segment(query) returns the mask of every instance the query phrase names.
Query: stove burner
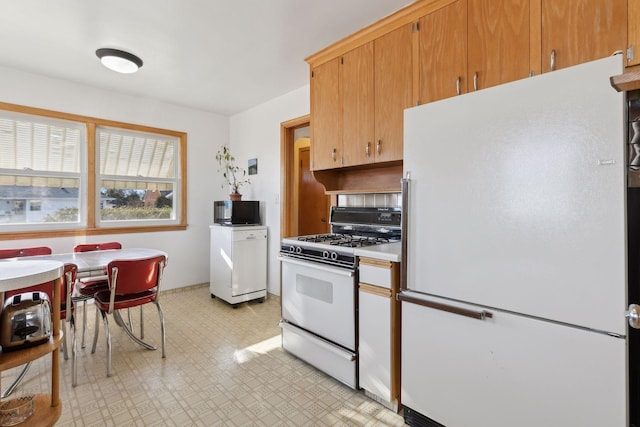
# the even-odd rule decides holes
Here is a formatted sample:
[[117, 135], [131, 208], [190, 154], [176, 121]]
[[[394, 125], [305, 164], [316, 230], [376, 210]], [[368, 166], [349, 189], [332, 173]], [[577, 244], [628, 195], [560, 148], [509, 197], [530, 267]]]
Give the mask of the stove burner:
[[380, 237], [357, 236], [346, 234], [320, 234], [322, 235], [301, 236], [297, 238], [298, 241], [318, 243], [329, 244], [329, 245], [345, 247], [362, 247], [392, 242], [393, 240], [386, 238]]

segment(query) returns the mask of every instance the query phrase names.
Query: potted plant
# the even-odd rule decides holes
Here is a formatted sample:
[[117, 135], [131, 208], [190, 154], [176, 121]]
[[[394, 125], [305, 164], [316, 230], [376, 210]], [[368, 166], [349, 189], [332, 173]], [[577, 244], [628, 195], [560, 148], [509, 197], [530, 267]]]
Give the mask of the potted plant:
[[235, 164], [235, 157], [231, 154], [228, 146], [224, 144], [218, 151], [216, 155], [216, 159], [220, 166], [218, 171], [222, 171], [225, 182], [221, 185], [223, 189], [227, 184], [230, 188], [231, 192], [229, 196], [231, 200], [240, 200], [242, 196], [239, 192], [239, 188], [243, 185], [251, 182], [246, 176], [246, 170], [240, 167]]

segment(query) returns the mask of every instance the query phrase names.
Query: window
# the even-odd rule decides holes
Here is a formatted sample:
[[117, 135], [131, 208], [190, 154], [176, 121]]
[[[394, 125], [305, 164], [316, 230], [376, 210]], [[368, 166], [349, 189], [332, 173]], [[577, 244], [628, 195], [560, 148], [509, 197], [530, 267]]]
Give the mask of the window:
[[80, 172], [80, 164], [86, 144], [85, 125], [72, 122], [16, 113], [4, 113], [0, 118], [0, 226], [3, 230], [10, 228], [16, 230], [61, 228], [76, 227], [82, 223], [81, 206], [84, 201], [80, 189], [84, 179]]
[[178, 219], [173, 204], [180, 199], [177, 156], [179, 144], [179, 138], [162, 135], [133, 132], [122, 129], [99, 127], [97, 131], [98, 159], [99, 170], [97, 182], [101, 199], [104, 199], [98, 216], [100, 224], [123, 222], [138, 223], [142, 224], [166, 221], [174, 222]]
[[39, 237], [48, 233], [58, 236], [84, 234], [95, 234], [182, 229], [186, 228], [186, 183], [185, 179], [186, 133], [92, 118], [8, 104], [0, 103], [0, 239]]

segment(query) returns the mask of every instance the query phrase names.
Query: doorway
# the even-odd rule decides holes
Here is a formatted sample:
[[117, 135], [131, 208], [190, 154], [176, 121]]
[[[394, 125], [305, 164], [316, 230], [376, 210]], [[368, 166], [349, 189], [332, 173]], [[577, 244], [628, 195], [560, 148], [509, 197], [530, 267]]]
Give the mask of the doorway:
[[330, 196], [325, 194], [324, 187], [315, 180], [310, 169], [311, 160], [310, 156], [309, 115], [281, 123], [281, 198], [281, 237], [288, 237], [300, 235], [325, 233], [329, 231], [329, 222]]

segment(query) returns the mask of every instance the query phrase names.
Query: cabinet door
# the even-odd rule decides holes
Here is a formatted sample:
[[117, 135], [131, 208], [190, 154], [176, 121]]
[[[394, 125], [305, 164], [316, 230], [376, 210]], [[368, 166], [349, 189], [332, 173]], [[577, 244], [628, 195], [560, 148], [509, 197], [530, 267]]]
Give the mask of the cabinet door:
[[418, 39], [419, 47], [419, 103], [422, 104], [450, 97], [467, 91], [467, 0], [459, 0], [421, 18], [419, 22], [419, 35]]
[[379, 292], [362, 291], [364, 286], [360, 285], [359, 298], [359, 383], [360, 387], [389, 402], [393, 401], [396, 396], [392, 396], [391, 323], [391, 302], [390, 295], [384, 296]]
[[313, 68], [311, 78], [311, 134], [312, 170], [321, 170], [340, 166], [339, 160], [342, 154], [342, 117], [340, 83], [340, 60], [337, 58]]
[[468, 66], [469, 90], [477, 90], [528, 77], [530, 71], [529, 58], [529, 27], [530, 21], [529, 0], [468, 0]]
[[626, 51], [627, 5], [627, 0], [542, 0], [542, 72], [552, 71], [552, 51], [555, 51], [555, 69], [567, 68], [574, 65], [609, 56], [616, 50]]
[[380, 37], [374, 41], [375, 91], [375, 138], [373, 146], [369, 150], [370, 157], [374, 157], [376, 162], [402, 160], [403, 136], [403, 123], [404, 109], [410, 107], [412, 103], [412, 84], [413, 72], [411, 23]]
[[627, 66], [637, 65], [640, 64], [640, 20], [636, 18], [640, 15], [640, 0], [628, 0], [628, 46], [632, 48], [633, 53], [632, 57], [628, 57]]
[[343, 123], [344, 128], [343, 135], [343, 166], [352, 166], [372, 162], [373, 156], [367, 156], [367, 146], [369, 154], [373, 153], [374, 137], [374, 79], [373, 56], [373, 42], [370, 42], [343, 55], [342, 59]]

